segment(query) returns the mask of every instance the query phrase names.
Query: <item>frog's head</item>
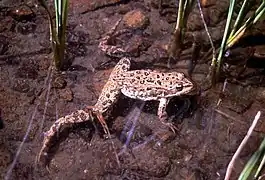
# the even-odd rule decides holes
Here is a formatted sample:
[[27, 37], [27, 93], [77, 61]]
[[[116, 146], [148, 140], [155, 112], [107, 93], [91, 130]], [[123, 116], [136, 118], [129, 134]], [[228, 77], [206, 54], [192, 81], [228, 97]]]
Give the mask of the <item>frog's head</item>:
[[176, 81], [174, 83], [171, 90], [174, 95], [175, 93], [175, 96], [190, 94], [194, 94], [192, 93], [194, 92], [196, 88], [196, 84], [191, 80], [189, 78], [185, 77], [184, 73], [178, 73], [178, 77]]

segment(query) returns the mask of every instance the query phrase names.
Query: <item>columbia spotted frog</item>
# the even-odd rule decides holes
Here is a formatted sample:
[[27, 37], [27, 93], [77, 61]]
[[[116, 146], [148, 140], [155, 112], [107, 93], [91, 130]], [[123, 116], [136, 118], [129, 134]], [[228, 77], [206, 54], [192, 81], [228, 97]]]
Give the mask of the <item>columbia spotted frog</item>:
[[[160, 121], [167, 126], [175, 133], [175, 126], [169, 122], [167, 122], [167, 117], [166, 108], [170, 98], [187, 94], [194, 90], [194, 85], [192, 81], [185, 77], [183, 73], [175, 72], [162, 72], [151, 70], [130, 70], [131, 63], [129, 58], [123, 56], [116, 65], [111, 73], [107, 82], [104, 86], [96, 104], [75, 112], [59, 119], [53, 124], [49, 131], [46, 132], [40, 155], [45, 154], [47, 155], [46, 151], [48, 147], [52, 137], [54, 137], [59, 128], [60, 128], [64, 125], [87, 121], [96, 116], [104, 128], [105, 132], [108, 132], [107, 126], [104, 119], [107, 118], [111, 111], [113, 106], [117, 101], [121, 94], [123, 94], [128, 97], [145, 101], [155, 100], [159, 101], [158, 114]], [[98, 47], [107, 54], [112, 55], [119, 56], [123, 54], [124, 50], [115, 46], [107, 45], [115, 30], [120, 21], [115, 24], [115, 25], [110, 31], [105, 38], [103, 38]]]

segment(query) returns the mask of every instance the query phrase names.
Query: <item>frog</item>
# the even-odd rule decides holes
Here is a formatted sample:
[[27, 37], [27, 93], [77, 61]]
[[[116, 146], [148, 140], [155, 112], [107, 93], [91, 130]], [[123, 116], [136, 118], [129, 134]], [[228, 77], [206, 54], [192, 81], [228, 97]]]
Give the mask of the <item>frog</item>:
[[[114, 106], [122, 94], [130, 98], [138, 100], [147, 101], [155, 100], [160, 102], [159, 103], [157, 114], [161, 123], [170, 128], [175, 134], [177, 127], [172, 123], [167, 121], [168, 117], [166, 110], [167, 105], [171, 98], [177, 96], [186, 95], [194, 91], [195, 87], [196, 87], [193, 81], [180, 72], [162, 72], [148, 69], [136, 70], [130, 70], [131, 66], [131, 59], [128, 57], [123, 57], [118, 62], [113, 69], [97, 100], [96, 104], [93, 106], [88, 106], [83, 109], [74, 112], [66, 116], [59, 118], [50, 128], [45, 134], [42, 148], [40, 149], [39, 160], [42, 155], [47, 156], [47, 152], [50, 145], [51, 140], [62, 127], [66, 125], [88, 121], [96, 117], [101, 124], [105, 133], [110, 134], [105, 120], [109, 117]], [[109, 45], [108, 42], [116, 30], [117, 27], [121, 20], [120, 19], [103, 39], [99, 44], [99, 48], [106, 54], [120, 57], [125, 51], [121, 48], [113, 45]]]

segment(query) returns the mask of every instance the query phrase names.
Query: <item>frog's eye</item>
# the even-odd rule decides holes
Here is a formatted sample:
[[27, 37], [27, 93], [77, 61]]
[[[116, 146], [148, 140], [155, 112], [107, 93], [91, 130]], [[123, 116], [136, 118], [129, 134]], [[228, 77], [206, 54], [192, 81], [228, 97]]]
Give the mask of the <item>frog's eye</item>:
[[181, 84], [182, 85], [177, 85], [176, 88], [177, 91], [182, 91], [183, 89], [183, 85]]

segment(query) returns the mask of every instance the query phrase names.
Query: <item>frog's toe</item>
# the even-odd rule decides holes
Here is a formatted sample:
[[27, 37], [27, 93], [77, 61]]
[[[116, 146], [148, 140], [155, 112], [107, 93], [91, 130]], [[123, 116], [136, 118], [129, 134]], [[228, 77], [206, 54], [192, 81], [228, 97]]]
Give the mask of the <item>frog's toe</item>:
[[176, 131], [180, 130], [176, 127], [176, 126], [171, 123], [162, 123], [165, 125], [169, 127], [174, 134], [176, 134]]

